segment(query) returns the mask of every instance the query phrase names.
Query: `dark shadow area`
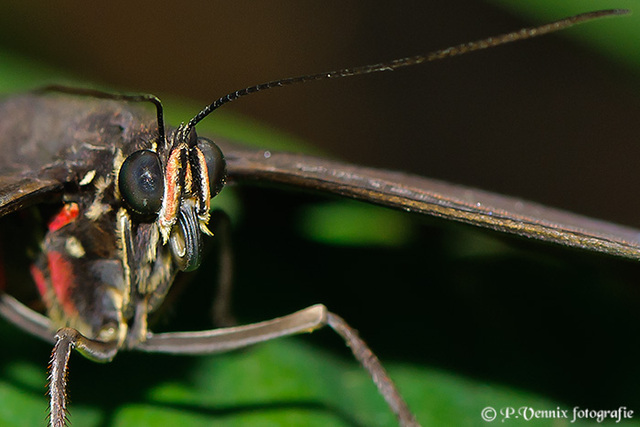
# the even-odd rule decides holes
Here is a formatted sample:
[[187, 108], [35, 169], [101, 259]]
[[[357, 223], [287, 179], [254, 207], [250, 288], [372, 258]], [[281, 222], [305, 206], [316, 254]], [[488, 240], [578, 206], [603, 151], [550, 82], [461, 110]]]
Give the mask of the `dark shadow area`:
[[[640, 293], [637, 285], [638, 267], [635, 263], [512, 237], [505, 237], [443, 222], [417, 220], [415, 241], [403, 248], [373, 248], [328, 246], [307, 241], [295, 235], [296, 205], [306, 197], [293, 197], [288, 193], [261, 190], [247, 191], [245, 218], [235, 240], [238, 250], [235, 306], [240, 318], [256, 321], [284, 314], [318, 302], [325, 304], [357, 328], [382, 359], [424, 363], [484, 381], [501, 383], [532, 391], [570, 403], [603, 407], [626, 404], [632, 407], [640, 403], [640, 393], [637, 388], [640, 372], [636, 362], [640, 354], [637, 338], [640, 327]], [[479, 233], [482, 238], [497, 238], [504, 246], [502, 250], [465, 256], [465, 245], [475, 245]], [[329, 332], [318, 333], [322, 345], [344, 353], [342, 342]]]

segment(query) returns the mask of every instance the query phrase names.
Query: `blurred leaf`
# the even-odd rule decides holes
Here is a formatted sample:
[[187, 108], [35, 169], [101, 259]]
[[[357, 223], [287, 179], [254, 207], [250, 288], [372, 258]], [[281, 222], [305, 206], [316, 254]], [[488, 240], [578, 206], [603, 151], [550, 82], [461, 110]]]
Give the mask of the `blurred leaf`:
[[411, 221], [400, 212], [382, 209], [356, 202], [332, 202], [313, 205], [299, 211], [299, 230], [306, 237], [313, 240], [330, 244], [369, 246], [374, 245], [397, 245], [406, 244], [412, 237]]
[[[337, 357], [298, 339], [286, 339], [264, 344], [246, 351], [212, 357], [174, 357], [132, 354], [121, 355], [110, 365], [91, 364], [74, 355], [71, 366], [71, 425], [94, 426], [154, 426], [158, 425], [223, 426], [347, 426], [351, 425], [378, 426], [394, 425], [393, 418], [370, 380], [357, 365], [347, 357]], [[483, 408], [529, 407], [544, 410], [556, 410], [558, 403], [520, 390], [472, 380], [440, 371], [404, 363], [389, 363], [390, 372], [423, 425], [481, 425], [480, 414]], [[37, 363], [37, 357], [18, 358], [19, 351], [13, 356], [3, 356], [1, 360], [0, 395], [0, 424], [7, 426], [44, 425], [46, 401], [43, 393], [45, 363]], [[11, 344], [25, 345], [46, 360], [46, 348], [8, 332], [9, 326], [3, 324], [0, 329]], [[548, 425], [569, 425], [568, 420], [551, 420]], [[181, 376], [163, 374], [163, 370], [178, 371]], [[152, 375], [158, 378], [146, 382]]]

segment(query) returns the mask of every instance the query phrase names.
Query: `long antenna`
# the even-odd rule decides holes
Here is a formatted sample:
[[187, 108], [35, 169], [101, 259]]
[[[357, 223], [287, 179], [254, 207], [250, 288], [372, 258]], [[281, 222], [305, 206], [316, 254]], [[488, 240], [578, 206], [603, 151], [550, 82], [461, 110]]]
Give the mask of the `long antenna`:
[[536, 27], [524, 28], [517, 31], [472, 42], [462, 44], [428, 53], [381, 63], [320, 73], [287, 78], [264, 83], [238, 90], [218, 99], [206, 107], [188, 122], [184, 130], [187, 135], [193, 127], [212, 112], [223, 105], [249, 94], [268, 89], [319, 80], [340, 78], [386, 71], [390, 71], [400, 68], [460, 55], [516, 41], [530, 38], [565, 29], [574, 25], [605, 17], [627, 14], [631, 11], [624, 9], [614, 9], [610, 10], [602, 10], [580, 14]]

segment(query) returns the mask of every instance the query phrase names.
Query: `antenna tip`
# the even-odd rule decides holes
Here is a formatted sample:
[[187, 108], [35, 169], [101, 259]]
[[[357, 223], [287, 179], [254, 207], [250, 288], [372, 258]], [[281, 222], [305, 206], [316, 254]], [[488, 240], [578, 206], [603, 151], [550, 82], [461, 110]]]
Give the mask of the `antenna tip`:
[[611, 15], [625, 15], [629, 14], [630, 15], [632, 13], [631, 10], [627, 9], [614, 9], [612, 10], [611, 11]]

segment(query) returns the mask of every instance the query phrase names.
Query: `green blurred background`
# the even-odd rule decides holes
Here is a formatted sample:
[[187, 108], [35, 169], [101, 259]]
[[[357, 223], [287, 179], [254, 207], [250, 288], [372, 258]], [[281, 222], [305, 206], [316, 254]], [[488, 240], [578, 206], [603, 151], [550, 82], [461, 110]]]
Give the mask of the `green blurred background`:
[[[258, 321], [321, 301], [350, 321], [389, 365], [423, 424], [481, 425], [481, 408], [529, 405], [538, 409], [639, 407], [638, 268], [634, 263], [484, 233], [439, 221], [387, 216], [387, 210], [355, 211], [355, 219], [364, 215], [384, 222], [367, 227], [404, 237], [374, 244], [365, 236], [329, 243], [319, 240], [327, 228], [355, 235], [344, 209], [325, 199], [253, 188], [236, 195], [243, 209], [235, 221], [238, 274], [235, 307], [241, 321]], [[362, 164], [405, 170], [530, 199], [605, 219], [637, 226], [640, 145], [636, 141], [640, 111], [637, 71], [639, 14], [585, 25], [561, 35], [520, 43], [439, 63], [380, 75], [271, 91], [232, 104], [227, 111], [248, 117], [242, 128], [254, 128], [256, 120], [325, 150], [328, 154]], [[3, 91], [10, 92], [53, 81], [86, 81], [119, 89], [154, 93], [166, 99], [176, 121], [187, 119], [189, 112], [230, 91], [275, 78], [370, 63], [436, 49], [589, 10], [635, 6], [632, 1], [492, 2], [467, 1], [179, 2], [167, 6], [148, 2], [110, 2], [105, 6], [76, 1], [60, 3], [0, 2], [0, 62]], [[391, 425], [383, 403], [334, 336], [325, 331], [314, 337], [291, 340], [234, 355], [211, 358], [174, 358], [124, 353], [107, 367], [73, 358], [70, 389], [76, 425], [152, 425], [174, 423], [207, 425]], [[33, 425], [44, 417], [43, 374], [48, 348], [0, 323], [5, 338], [0, 363], [0, 422], [10, 425]], [[208, 328], [206, 293], [211, 286], [211, 274], [205, 270], [164, 328]], [[262, 128], [256, 128], [256, 139], [270, 137]]]

